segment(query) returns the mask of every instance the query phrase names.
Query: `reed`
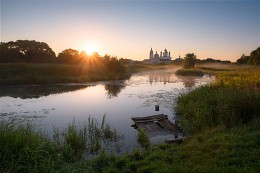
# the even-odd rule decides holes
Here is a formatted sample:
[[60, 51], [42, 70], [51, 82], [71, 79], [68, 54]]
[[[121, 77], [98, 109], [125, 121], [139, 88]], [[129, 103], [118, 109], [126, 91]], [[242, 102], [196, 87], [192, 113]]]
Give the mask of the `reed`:
[[122, 141], [122, 136], [113, 129], [107, 124], [105, 122], [105, 115], [101, 124], [97, 123], [99, 122], [90, 116], [83, 127], [77, 126], [75, 120], [71, 123], [63, 131], [54, 127], [54, 134], [53, 139], [38, 130], [33, 130], [33, 125], [20, 123], [16, 121], [12, 121], [0, 120], [0, 172], [52, 172], [60, 170], [66, 165], [72, 165], [77, 162], [81, 162], [90, 156], [92, 157], [106, 150], [110, 152], [116, 152], [118, 148], [118, 143]]
[[211, 129], [217, 126], [223, 125], [227, 128], [234, 127], [238, 125], [245, 124], [256, 118], [260, 116], [260, 106], [259, 102], [260, 98], [259, 90], [260, 78], [260, 72], [259, 68], [255, 68], [245, 71], [242, 69], [237, 69], [233, 71], [226, 72], [219, 71], [215, 72], [216, 74], [216, 81], [212, 84], [208, 86], [204, 86], [197, 89], [189, 93], [181, 95], [177, 100], [177, 105], [175, 108], [177, 114], [180, 115], [180, 122], [186, 133], [197, 133], [207, 129]]

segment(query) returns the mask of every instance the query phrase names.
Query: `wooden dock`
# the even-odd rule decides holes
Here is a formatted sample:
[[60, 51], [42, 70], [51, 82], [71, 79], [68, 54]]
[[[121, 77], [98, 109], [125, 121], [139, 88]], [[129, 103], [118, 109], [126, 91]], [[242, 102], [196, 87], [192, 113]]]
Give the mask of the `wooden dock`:
[[142, 117], [134, 117], [130, 118], [134, 121], [135, 124], [132, 125], [132, 127], [137, 128], [141, 128], [145, 130], [148, 134], [149, 137], [152, 137], [158, 135], [166, 135], [171, 134], [177, 136], [181, 134], [182, 136], [182, 133], [181, 128], [171, 122], [168, 118], [168, 116], [163, 114], [159, 114], [157, 115], [148, 116]]

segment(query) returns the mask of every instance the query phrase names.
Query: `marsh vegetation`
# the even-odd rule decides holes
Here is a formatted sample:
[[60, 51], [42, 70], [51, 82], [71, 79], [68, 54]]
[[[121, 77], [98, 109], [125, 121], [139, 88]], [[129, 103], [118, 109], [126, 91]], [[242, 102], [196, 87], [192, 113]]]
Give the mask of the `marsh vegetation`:
[[61, 170], [62, 168], [90, 157], [91, 158], [96, 155], [105, 151], [108, 152], [118, 152], [123, 144], [122, 141], [123, 136], [115, 131], [111, 126], [105, 123], [105, 116], [104, 114], [102, 122], [98, 122], [95, 118], [89, 117], [87, 121], [80, 125], [74, 121], [69, 124], [66, 128], [60, 129], [53, 127], [53, 137], [48, 136], [46, 133], [36, 129], [32, 124], [25, 123], [21, 121], [9, 120], [1, 119], [0, 124], [0, 166], [0, 172], [52, 172]]

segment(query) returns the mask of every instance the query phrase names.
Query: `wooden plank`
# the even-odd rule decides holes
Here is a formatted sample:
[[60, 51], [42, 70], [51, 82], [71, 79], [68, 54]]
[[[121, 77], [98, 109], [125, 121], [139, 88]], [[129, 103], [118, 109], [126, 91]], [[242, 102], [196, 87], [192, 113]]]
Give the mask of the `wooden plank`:
[[157, 121], [163, 119], [168, 119], [167, 115], [161, 114], [157, 115], [155, 115], [143, 117], [132, 117], [131, 119], [135, 122], [140, 122], [153, 121]]
[[170, 121], [168, 119], [167, 115], [161, 114], [157, 115], [155, 115], [143, 117], [135, 117], [131, 118], [134, 122], [135, 123], [134, 126], [136, 128], [142, 128], [148, 132], [163, 131], [171, 131], [175, 133], [177, 133], [181, 132], [181, 130], [178, 126], [174, 124]]

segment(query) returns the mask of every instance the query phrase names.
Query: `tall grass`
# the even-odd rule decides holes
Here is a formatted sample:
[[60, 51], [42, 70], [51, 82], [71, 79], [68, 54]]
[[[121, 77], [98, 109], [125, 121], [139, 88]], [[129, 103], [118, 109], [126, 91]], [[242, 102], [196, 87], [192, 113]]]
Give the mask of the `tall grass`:
[[31, 125], [19, 125], [11, 123], [7, 123], [2, 121], [0, 124], [0, 172], [50, 172], [55, 166], [57, 162], [56, 158], [58, 153], [57, 146], [52, 144], [51, 140], [50, 140], [43, 134], [39, 132], [33, 132]]
[[52, 139], [45, 134], [39, 131], [33, 130], [32, 125], [26, 124], [20, 124], [14, 121], [8, 122], [5, 120], [0, 121], [0, 172], [52, 172], [61, 170], [66, 165], [72, 165], [76, 162], [80, 162], [86, 159], [89, 155], [96, 154], [106, 150], [110, 152], [116, 152], [112, 149], [118, 149], [118, 143], [122, 142], [122, 136], [105, 123], [105, 116], [103, 119], [102, 123], [100, 124], [90, 116], [83, 128], [76, 126], [75, 121], [72, 122], [68, 127], [61, 131], [55, 128], [54, 129], [54, 137]]
[[217, 126], [222, 125], [228, 128], [248, 123], [250, 121], [260, 115], [260, 96], [259, 92], [249, 91], [244, 91], [238, 90], [228, 87], [221, 87], [203, 86], [194, 91], [182, 96], [178, 98], [177, 102], [176, 111], [180, 116], [180, 123], [182, 127], [186, 133], [193, 133], [200, 132], [204, 130], [211, 129]]
[[237, 89], [242, 90], [246, 90], [251, 89], [256, 90], [260, 90], [260, 70], [259, 66], [258, 68], [254, 67], [256, 68], [248, 68], [234, 71], [228, 72], [221, 72], [217, 73], [216, 79], [217, 79], [215, 83], [213, 84], [216, 86], [226, 86]]
[[217, 126], [223, 126], [227, 128], [234, 127], [238, 125], [245, 124], [256, 118], [260, 116], [260, 95], [259, 91], [260, 75], [260, 71], [257, 69], [252, 69], [248, 71], [239, 70], [228, 72], [216, 72], [216, 81], [212, 85], [208, 86], [204, 86], [197, 89], [189, 93], [183, 95], [179, 97], [177, 101], [177, 105], [175, 109], [180, 116], [180, 121], [181, 125], [186, 133], [195, 133], [200, 132], [207, 129], [211, 129]]

